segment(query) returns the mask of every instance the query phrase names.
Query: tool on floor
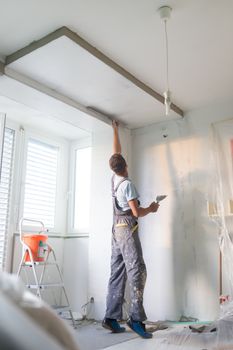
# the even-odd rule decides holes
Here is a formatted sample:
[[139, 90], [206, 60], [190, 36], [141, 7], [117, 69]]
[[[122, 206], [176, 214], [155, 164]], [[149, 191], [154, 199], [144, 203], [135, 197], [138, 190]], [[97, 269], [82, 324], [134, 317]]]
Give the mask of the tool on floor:
[[[22, 218], [19, 223], [20, 239], [22, 246], [22, 257], [18, 269], [17, 276], [20, 276], [21, 272], [24, 270], [27, 282], [25, 284], [28, 289], [35, 290], [36, 294], [39, 298], [43, 299], [43, 292], [50, 290], [52, 291], [53, 299], [55, 299], [55, 304], [50, 298], [50, 306], [59, 314], [65, 311], [69, 312], [74, 328], [76, 328], [76, 326], [64, 284], [62, 275], [53, 249], [47, 242], [48, 236], [45, 232], [45, 228], [43, 222], [30, 219]], [[23, 232], [23, 225], [26, 222], [37, 224], [40, 231], [32, 234]], [[52, 281], [47, 282], [45, 276], [48, 269], [54, 267], [59, 281], [51, 282]], [[57, 304], [54, 291], [59, 292], [59, 301], [63, 300], [65, 305]], [[32, 271], [32, 276], [29, 276], [30, 271]]]

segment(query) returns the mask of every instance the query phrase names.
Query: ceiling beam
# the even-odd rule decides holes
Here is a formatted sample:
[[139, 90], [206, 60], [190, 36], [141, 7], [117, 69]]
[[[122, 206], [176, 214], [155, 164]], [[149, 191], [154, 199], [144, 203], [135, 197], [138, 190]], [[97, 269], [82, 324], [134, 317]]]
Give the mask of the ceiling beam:
[[26, 76], [6, 66], [4, 72], [5, 76], [6, 76], [19, 82], [27, 86], [55, 99], [67, 105], [72, 107], [85, 114], [95, 118], [105, 123], [106, 124], [111, 125], [112, 123], [113, 118], [112, 117], [88, 107], [86, 107], [75, 100], [58, 92], [57, 91]]
[[[80, 46], [114, 70], [130, 81], [139, 88], [154, 98], [161, 103], [164, 104], [164, 97], [160, 94], [137, 78], [115, 62], [93, 46], [86, 41], [77, 34], [66, 27], [62, 27], [37, 41], [36, 41], [10, 55], [6, 59], [6, 65], [7, 65], [30, 53], [35, 50], [63, 36], [67, 37]], [[178, 114], [183, 117], [184, 113], [182, 109], [172, 103], [171, 105], [171, 109]]]
[[4, 68], [5, 66], [3, 65], [5, 64], [0, 61], [0, 75], [3, 75], [4, 73]]

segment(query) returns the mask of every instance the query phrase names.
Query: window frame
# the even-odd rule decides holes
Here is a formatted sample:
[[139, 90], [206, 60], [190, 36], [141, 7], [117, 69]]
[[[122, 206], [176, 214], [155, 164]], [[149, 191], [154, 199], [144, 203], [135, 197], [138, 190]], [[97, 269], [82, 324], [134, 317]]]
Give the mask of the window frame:
[[[25, 127], [23, 135], [22, 160], [22, 170], [20, 186], [19, 201], [19, 208], [17, 222], [17, 232], [19, 229], [19, 221], [23, 216], [24, 204], [25, 190], [26, 174], [28, 147], [28, 143], [30, 138], [35, 139], [46, 144], [56, 147], [58, 147], [57, 176], [56, 189], [55, 214], [54, 219], [54, 227], [49, 229], [49, 233], [59, 234], [63, 235], [66, 230], [66, 206], [67, 180], [68, 156], [68, 149], [69, 151], [68, 143], [64, 139], [60, 139], [46, 133], [42, 135], [38, 130], [38, 132], [28, 127]], [[24, 228], [26, 232], [33, 231], [31, 232], [36, 232], [39, 230], [34, 226], [28, 226]], [[62, 174], [62, 168], [64, 172]]]
[[[92, 149], [92, 139], [90, 135], [89, 137], [75, 141], [71, 143], [70, 152], [70, 165], [69, 170], [70, 168], [69, 183], [69, 190], [68, 195], [69, 199], [68, 204], [68, 213], [67, 217], [68, 223], [67, 225], [68, 229], [68, 234], [74, 234], [78, 236], [89, 236], [90, 232], [84, 232], [74, 228], [74, 224], [75, 202], [75, 186], [76, 164], [76, 151], [82, 149], [91, 147]], [[90, 185], [91, 187], [91, 182]]]
[[[15, 155], [17, 144], [17, 131], [11, 126], [10, 126], [5, 122], [3, 134], [5, 134], [5, 129], [10, 129], [14, 132], [13, 139], [13, 145], [11, 163], [11, 168], [10, 183], [8, 197], [8, 221], [6, 230], [5, 235], [6, 235], [5, 250], [3, 254], [4, 259], [4, 263], [2, 271], [9, 271], [9, 269], [11, 261], [12, 243], [11, 237], [12, 237], [11, 233], [12, 221], [12, 209], [13, 205], [12, 201], [14, 185], [14, 181], [15, 159]], [[3, 146], [4, 144], [4, 138], [3, 140]]]
[[0, 181], [1, 179], [1, 175], [2, 163], [4, 143], [4, 139], [6, 124], [6, 114], [4, 113], [0, 113], [0, 141], [1, 139], [0, 144]]

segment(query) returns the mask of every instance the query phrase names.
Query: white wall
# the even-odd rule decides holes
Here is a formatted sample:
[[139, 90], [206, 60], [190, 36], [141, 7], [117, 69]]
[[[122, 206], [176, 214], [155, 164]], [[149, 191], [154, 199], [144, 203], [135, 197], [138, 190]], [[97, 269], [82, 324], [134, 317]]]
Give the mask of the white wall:
[[81, 306], [87, 303], [88, 299], [88, 251], [89, 237], [71, 237], [64, 240], [63, 265], [63, 271], [64, 281], [72, 310], [78, 312], [82, 311]]
[[[226, 102], [191, 112], [182, 120], [157, 124], [133, 131], [132, 144], [132, 168], [130, 172], [141, 195], [142, 204], [147, 205], [159, 194], [167, 194], [168, 198], [163, 201], [157, 214], [140, 219], [140, 234], [148, 271], [148, 276], [145, 294], [145, 306], [149, 320], [164, 319], [178, 320], [181, 315], [197, 317], [201, 320], [211, 320], [218, 314], [218, 248], [217, 229], [208, 217], [206, 208], [208, 193], [211, 186], [210, 135], [210, 124], [215, 121], [232, 118], [233, 102]], [[112, 129], [106, 126], [106, 130], [93, 134], [92, 179], [91, 228], [89, 238], [66, 239], [64, 244], [63, 265], [64, 277], [73, 310], [80, 311], [80, 307], [92, 296], [95, 300], [94, 309], [94, 318], [101, 319], [104, 315], [108, 280], [110, 272], [112, 211], [110, 183], [111, 173], [108, 162], [112, 152]], [[127, 160], [131, 165], [131, 137], [129, 131], [121, 129], [121, 139], [123, 146], [123, 152]]]
[[[232, 118], [233, 102], [229, 102], [218, 104], [190, 112], [183, 120], [162, 123], [139, 129], [133, 131], [132, 142], [132, 169], [131, 173], [141, 196], [142, 205], [148, 205], [158, 193], [169, 195], [162, 203], [158, 213], [140, 219], [140, 235], [148, 271], [148, 277], [145, 292], [145, 306], [149, 320], [163, 319], [178, 320], [181, 315], [196, 317], [201, 320], [213, 320], [218, 313], [219, 276], [218, 257], [218, 229], [209, 218], [207, 214], [207, 204], [208, 194], [211, 187], [211, 178], [212, 166], [211, 161], [210, 126], [212, 122]], [[111, 154], [112, 130], [93, 135], [93, 163], [91, 225], [89, 252], [89, 296], [95, 296], [95, 318], [100, 319], [104, 316], [107, 286], [110, 270], [111, 232], [112, 217], [110, 187], [109, 183], [111, 175], [108, 168], [108, 159]], [[127, 132], [122, 135], [122, 140], [126, 141], [127, 156], [130, 160], [130, 137]]]
[[158, 213], [140, 220], [140, 234], [148, 271], [148, 278], [145, 293], [145, 306], [149, 319], [179, 319], [181, 315], [196, 317], [202, 320], [211, 320], [215, 318], [218, 312], [219, 279], [218, 254], [219, 255], [217, 229], [207, 215], [207, 201], [212, 179], [211, 149], [210, 138], [210, 123], [232, 117], [233, 102], [221, 104], [190, 112], [183, 120], [161, 123], [134, 131], [132, 144], [133, 154], [133, 176], [143, 204], [147, 205], [154, 199], [157, 194], [165, 194], [169, 196], [162, 202]]

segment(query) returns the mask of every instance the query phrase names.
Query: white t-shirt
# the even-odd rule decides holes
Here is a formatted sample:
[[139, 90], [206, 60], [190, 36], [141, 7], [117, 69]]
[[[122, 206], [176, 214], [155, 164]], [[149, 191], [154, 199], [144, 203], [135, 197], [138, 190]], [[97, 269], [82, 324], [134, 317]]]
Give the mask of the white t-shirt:
[[[139, 195], [136, 188], [130, 179], [126, 178], [128, 179], [126, 180], [120, 184], [117, 190], [116, 195], [117, 200], [119, 205], [122, 209], [124, 211], [130, 209], [129, 204], [128, 206], [128, 201], [139, 198]], [[114, 177], [114, 188], [116, 188], [118, 184], [118, 183], [124, 178], [115, 174]]]

